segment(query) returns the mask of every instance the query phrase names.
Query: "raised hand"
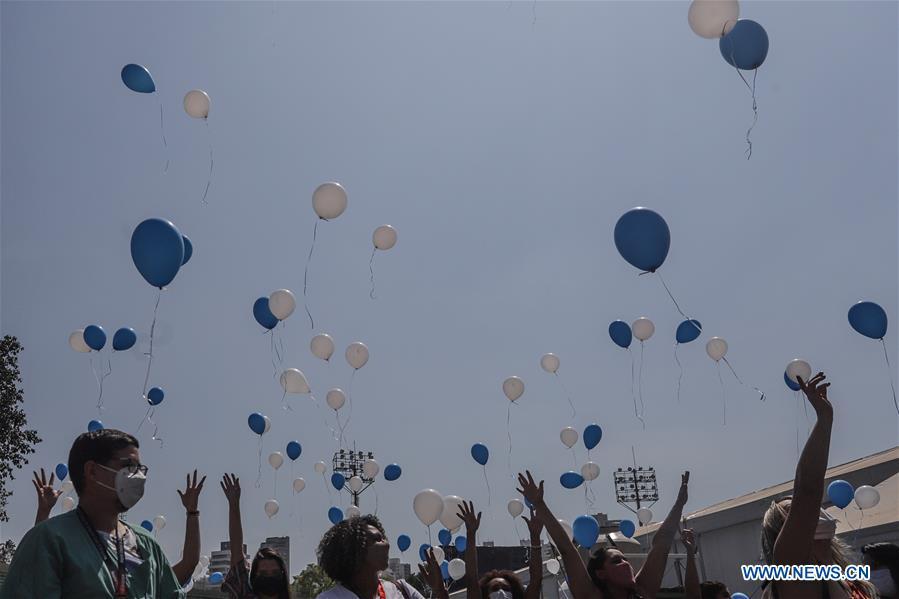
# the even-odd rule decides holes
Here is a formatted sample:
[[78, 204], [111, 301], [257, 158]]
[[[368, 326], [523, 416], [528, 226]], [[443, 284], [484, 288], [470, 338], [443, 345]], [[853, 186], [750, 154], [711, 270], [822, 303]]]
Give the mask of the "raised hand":
[[63, 491], [53, 489], [55, 475], [53, 472], [48, 483], [44, 469], [40, 469], [40, 477], [36, 471], [33, 472], [34, 478], [32, 482], [36, 490], [38, 498], [38, 512], [49, 515]]
[[694, 533], [692, 529], [685, 528], [680, 531], [681, 542], [685, 546], [687, 554], [695, 554], [696, 548]]
[[543, 528], [543, 521], [535, 517], [535, 513], [533, 508], [530, 508], [530, 518], [523, 516], [522, 517], [527, 524], [529, 530], [530, 536], [532, 540], [539, 539]]
[[239, 503], [241, 493], [241, 489], [238, 477], [232, 473], [230, 475], [226, 473], [223, 477], [220, 484], [227, 499], [231, 504]]
[[689, 471], [685, 471], [682, 475], [682, 479], [681, 484], [676, 503], [682, 506], [686, 504], [688, 496]]
[[801, 377], [797, 377], [798, 384], [812, 406], [815, 410], [818, 416], [833, 416], [833, 408], [827, 397], [827, 390], [831, 383], [822, 383], [826, 378], [823, 372], [819, 372], [808, 381], [803, 381]]
[[520, 487], [516, 490], [520, 493], [535, 507], [543, 503], [544, 487], [544, 481], [541, 480], [538, 485], [529, 471], [526, 471], [526, 477], [520, 473], [518, 475], [518, 480]]
[[418, 565], [419, 571], [422, 578], [430, 588], [435, 590], [444, 588], [442, 575], [440, 567], [433, 555], [433, 549], [430, 548], [426, 550], [426, 563]]
[[[203, 476], [201, 480], [197, 484], [197, 471], [193, 470], [193, 481], [191, 481], [191, 476], [189, 473], [186, 478], [186, 488], [184, 492], [178, 491], [182, 503], [188, 513], [197, 511], [199, 495], [202, 489], [207, 476]], [[226, 490], [226, 495], [228, 494]], [[239, 486], [238, 493], [239, 495]]]
[[464, 521], [466, 528], [468, 534], [473, 533], [478, 530], [481, 520], [482, 513], [480, 511], [475, 515], [473, 504], [471, 501], [463, 501], [459, 507], [459, 512], [456, 514]]

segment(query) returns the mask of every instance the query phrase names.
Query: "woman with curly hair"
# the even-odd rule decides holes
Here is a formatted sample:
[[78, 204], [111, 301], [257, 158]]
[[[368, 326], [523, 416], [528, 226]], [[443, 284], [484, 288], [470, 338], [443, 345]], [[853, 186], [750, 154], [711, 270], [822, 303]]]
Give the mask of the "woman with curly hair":
[[416, 591], [401, 581], [394, 583], [380, 579], [379, 573], [387, 569], [390, 545], [380, 520], [372, 514], [348, 518], [336, 524], [324, 534], [317, 549], [318, 562], [329, 577], [337, 583], [335, 587], [318, 595], [317, 599], [424, 599]]

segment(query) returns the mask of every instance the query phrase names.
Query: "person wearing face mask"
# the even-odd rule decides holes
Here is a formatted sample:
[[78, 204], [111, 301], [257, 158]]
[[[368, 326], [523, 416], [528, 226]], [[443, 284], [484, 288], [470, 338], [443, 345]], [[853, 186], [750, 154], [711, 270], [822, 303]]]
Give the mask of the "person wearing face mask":
[[240, 499], [241, 491], [239, 478], [232, 474], [225, 474], [221, 482], [221, 486], [229, 504], [229, 545], [231, 553], [231, 566], [221, 588], [232, 599], [290, 599], [288, 574], [284, 561], [278, 553], [268, 548], [259, 549], [248, 568], [243, 551], [243, 535], [240, 508]]
[[[837, 523], [821, 507], [833, 420], [833, 407], [826, 396], [830, 383], [825, 383], [825, 375], [821, 371], [807, 382], [797, 377], [801, 389], [816, 413], [816, 421], [803, 450], [797, 466], [792, 497], [773, 501], [763, 517], [761, 543], [766, 563], [772, 565], [799, 565], [812, 564], [848, 566], [849, 549], [835, 537]], [[763, 599], [797, 598], [802, 599], [870, 599], [876, 597], [876, 590], [868, 583], [860, 581], [774, 581], [764, 585]]]
[[862, 550], [865, 563], [871, 568], [870, 582], [877, 590], [882, 599], [893, 599], [899, 597], [899, 546], [891, 543], [875, 543], [864, 546]]
[[422, 596], [403, 582], [393, 583], [379, 579], [379, 573], [388, 568], [390, 545], [380, 520], [372, 515], [350, 517], [334, 525], [324, 534], [317, 549], [318, 562], [328, 576], [337, 583], [333, 588], [318, 595], [316, 599], [418, 599]]
[[79, 435], [69, 453], [68, 468], [79, 502], [78, 508], [38, 524], [25, 535], [16, 551], [0, 595], [0, 599], [40, 598], [94, 599], [98, 598], [139, 599], [184, 597], [184, 593], [160, 546], [148, 533], [121, 520], [120, 515], [133, 507], [143, 496], [148, 468], [140, 463], [139, 442], [131, 435], [110, 428]]
[[614, 547], [598, 549], [585, 564], [567, 533], [545, 503], [543, 481], [537, 484], [530, 472], [518, 475], [519, 490], [534, 507], [536, 517], [540, 519], [561, 554], [573, 596], [578, 599], [654, 599], [661, 585], [668, 557], [688, 495], [689, 471], [683, 474], [679, 494], [669, 513], [653, 537], [649, 553], [643, 565], [635, 575], [632, 567], [621, 551]]

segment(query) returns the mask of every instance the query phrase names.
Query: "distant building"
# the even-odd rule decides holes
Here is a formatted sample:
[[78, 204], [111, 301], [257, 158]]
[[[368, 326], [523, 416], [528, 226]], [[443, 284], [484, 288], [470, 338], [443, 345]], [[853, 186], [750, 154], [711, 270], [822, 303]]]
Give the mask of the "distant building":
[[408, 577], [412, 574], [412, 569], [410, 564], [401, 562], [400, 558], [389, 558], [388, 563], [388, 568], [396, 579], [404, 579]]
[[[217, 572], [227, 575], [231, 562], [230, 542], [220, 542], [221, 550], [211, 552], [210, 556], [209, 569], [210, 574]], [[243, 546], [243, 555], [247, 557], [247, 552], [246, 543]]]
[[267, 548], [271, 549], [278, 553], [280, 557], [284, 560], [288, 575], [290, 578], [290, 539], [288, 535], [283, 537], [270, 537], [260, 544], [260, 549]]

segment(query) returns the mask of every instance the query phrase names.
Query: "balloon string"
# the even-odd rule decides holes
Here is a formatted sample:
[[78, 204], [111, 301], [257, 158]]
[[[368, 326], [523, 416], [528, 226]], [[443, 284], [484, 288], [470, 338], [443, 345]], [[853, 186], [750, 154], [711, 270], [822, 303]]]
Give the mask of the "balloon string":
[[352, 391], [355, 374], [358, 370], [354, 368], [349, 382], [348, 389], [347, 393], [349, 401], [349, 413], [346, 421], [344, 425], [345, 428], [348, 427], [350, 421], [352, 417], [353, 411], [353, 396]]
[[643, 426], [644, 431], [645, 429], [645, 423], [639, 413], [637, 403], [637, 398], [635, 390], [635, 361], [634, 356], [629, 347], [627, 349], [631, 357], [631, 377], [632, 397], [634, 405], [635, 417], [640, 421]]
[[373, 248], [371, 256], [369, 265], [370, 269], [370, 282], [371, 284], [370, 299], [375, 299], [375, 290], [374, 279], [373, 266], [373, 262], [377, 248]]
[[512, 519], [514, 528], [515, 530], [516, 538], [515, 536], [516, 542], [516, 544], [520, 544], [521, 538], [520, 531], [517, 525], [517, 517], [513, 517]]
[[102, 387], [99, 376], [94, 363], [93, 356], [90, 356], [90, 367], [96, 383], [98, 387], [98, 395], [99, 393], [98, 401], [96, 406], [98, 411], [98, 417], [101, 416], [101, 412], [103, 408], [102, 399]]
[[208, 144], [209, 144], [209, 149], [210, 165], [208, 179], [201, 202], [204, 206], [208, 205], [207, 196], [211, 183], [214, 164], [213, 149], [211, 142], [211, 136], [208, 124], [208, 117], [204, 118], [206, 127]]
[[804, 407], [804, 403], [801, 398], [797, 393], [796, 424], [796, 446], [797, 456], [800, 456], [800, 410], [798, 404], [802, 404]]
[[310, 322], [310, 329], [314, 329], [314, 322], [308, 307], [307, 294], [308, 271], [313, 253], [317, 235], [317, 227], [322, 218], [318, 218], [315, 222], [313, 234], [313, 238], [306, 264], [304, 275], [304, 285], [303, 289], [304, 301], [304, 307]]
[[[722, 359], [727, 365], [739, 383], [744, 386], [747, 386], [740, 378], [735, 371], [732, 366], [729, 362], [726, 357], [722, 357]], [[765, 394], [759, 388], [752, 386], [752, 387], [760, 396], [760, 401], [765, 401]]]
[[157, 423], [154, 422], [153, 417], [155, 414], [155, 406], [150, 406], [147, 417], [147, 421], [154, 426], [154, 431], [152, 435], [152, 440], [160, 442], [160, 447], [163, 447], [164, 443], [162, 438], [158, 436], [159, 427]]
[[554, 371], [554, 375], [561, 386], [571, 408], [572, 414], [572, 418], [576, 418], [576, 410], [573, 404], [570, 393], [558, 373]]
[[149, 357], [142, 394], [142, 399], [146, 399], [147, 390], [153, 358], [153, 348], [158, 309], [161, 297], [161, 288], [157, 295], [150, 332], [150, 343], [149, 352], [144, 354]]
[[681, 308], [668, 287], [661, 273], [656, 270], [656, 273], [659, 279], [670, 298], [674, 304], [676, 309], [683, 318], [689, 321], [692, 320], [689, 316], [687, 316]]
[[483, 470], [485, 482], [488, 494], [488, 509], [491, 505], [492, 495], [486, 468], [486, 463], [483, 467]]
[[897, 397], [893, 379], [892, 367], [891, 367], [888, 355], [887, 347], [883, 338], [881, 338], [882, 345], [884, 350], [884, 354], [887, 366], [888, 366], [888, 371], [894, 404], [898, 414], [899, 412], [899, 403], [897, 403]]
[[169, 166], [170, 159], [169, 161], [167, 146], [167, 142], [164, 130], [163, 101], [160, 98], [160, 125], [162, 140], [166, 157], [166, 163], [164, 169], [164, 173], [167, 173]]
[[751, 93], [753, 104], [752, 106], [754, 115], [753, 123], [747, 131], [746, 135], [747, 149], [747, 160], [751, 159], [752, 151], [752, 144], [750, 136], [752, 131], [756, 124], [758, 119], [758, 110], [756, 96], [756, 78], [758, 70], [757, 68], [754, 70], [753, 81], [751, 85], [750, 84], [736, 65], [735, 55], [734, 57], [735, 48], [732, 40], [730, 40], [731, 48], [731, 62], [740, 78]]
[[674, 351], [674, 356], [677, 364], [679, 368], [679, 375], [677, 383], [677, 388], [676, 392], [677, 402], [680, 403], [680, 396], [682, 379], [684, 375], [684, 370], [678, 356], [678, 350], [679, 344], [675, 342]]
[[100, 375], [99, 380], [99, 394], [97, 408], [98, 406], [98, 414], [104, 409], [103, 396], [105, 379], [112, 373], [111, 363], [111, 359], [107, 359], [107, 368], [106, 372]]
[[271, 335], [270, 344], [270, 350], [273, 369], [273, 378], [277, 380], [278, 374], [278, 368], [276, 362], [276, 354], [274, 342], [274, 329], [269, 330], [265, 333]]
[[262, 435], [259, 435], [258, 446], [258, 463], [257, 478], [255, 482], [255, 488], [261, 488], [262, 468], [262, 462], [261, 464], [263, 446]]
[[511, 422], [511, 407], [514, 402], [510, 402], [507, 408], [507, 431], [509, 444], [508, 459], [508, 469], [510, 478], [513, 478], [511, 461], [512, 453], [512, 445]]
[[277, 497], [277, 469], [275, 470], [274, 483], [274, 493], [273, 498], [276, 499]]
[[287, 391], [285, 390], [282, 396], [282, 409], [285, 410], [289, 411], [293, 411], [292, 405], [291, 407], [286, 399]]
[[[640, 404], [640, 408], [641, 416], [645, 416], [645, 405], [643, 399], [643, 391], [642, 387], [643, 379], [642, 377], [644, 361], [644, 344], [642, 340], [641, 341], [640, 364], [639, 368], [638, 381], [638, 388]], [[645, 430], [645, 421], [642, 428]]]
[[721, 373], [720, 366], [720, 361], [716, 361], [716, 367], [720, 384], [721, 385], [722, 393], [723, 420], [723, 425], [727, 426], [726, 425], [726, 391]]
[[[577, 467], [577, 462], [576, 453], [574, 448], [573, 445], [570, 449], [572, 454], [573, 465], [576, 470]], [[588, 461], [589, 459], [589, 450], [588, 452]]]

